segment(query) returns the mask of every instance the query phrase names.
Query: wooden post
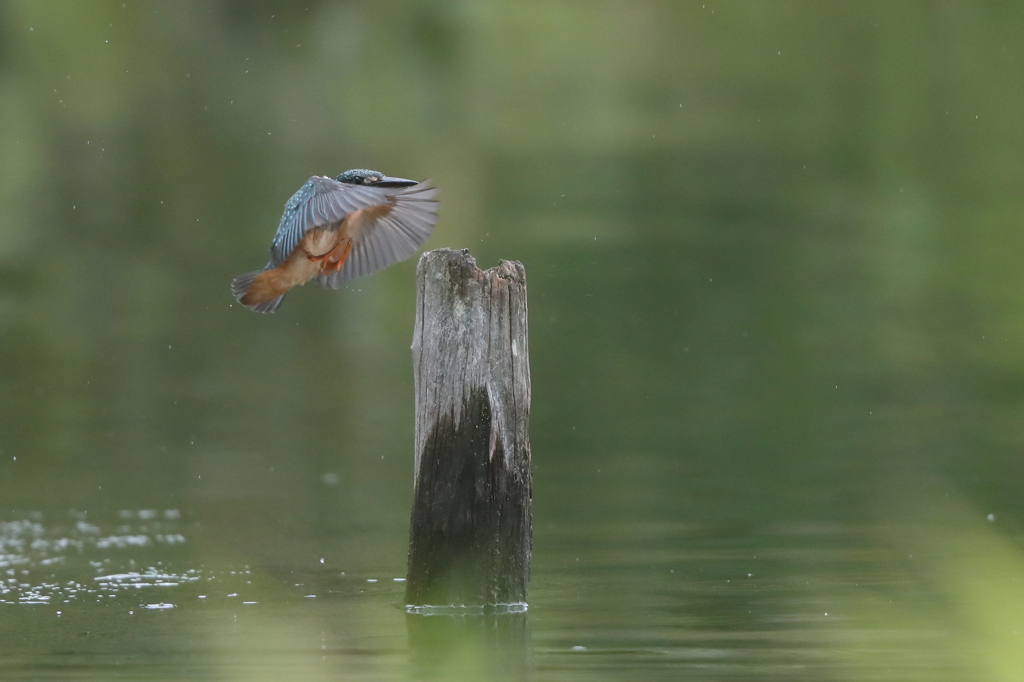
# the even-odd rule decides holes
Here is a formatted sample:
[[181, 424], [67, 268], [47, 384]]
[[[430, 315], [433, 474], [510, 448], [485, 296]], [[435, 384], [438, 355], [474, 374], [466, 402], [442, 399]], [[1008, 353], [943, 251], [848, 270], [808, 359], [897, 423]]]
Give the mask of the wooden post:
[[484, 273], [466, 250], [440, 249], [423, 254], [417, 266], [417, 310], [413, 344], [416, 404], [415, 441], [415, 491], [411, 522], [406, 601], [410, 606], [481, 606], [525, 605], [532, 539], [532, 472], [528, 434], [530, 398], [525, 271], [521, 263], [505, 261]]

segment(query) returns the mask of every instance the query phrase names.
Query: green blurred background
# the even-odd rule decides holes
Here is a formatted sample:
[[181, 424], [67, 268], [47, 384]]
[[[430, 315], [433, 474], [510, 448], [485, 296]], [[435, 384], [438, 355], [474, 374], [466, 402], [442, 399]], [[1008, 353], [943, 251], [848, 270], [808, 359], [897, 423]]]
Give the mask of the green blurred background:
[[[412, 485], [414, 259], [339, 291], [295, 290], [275, 316], [258, 316], [236, 305], [227, 288], [232, 276], [262, 265], [284, 203], [308, 176], [365, 166], [403, 177], [432, 178], [441, 189], [442, 218], [427, 247], [468, 247], [483, 268], [508, 258], [526, 265], [530, 302], [536, 521], [530, 623], [540, 679], [1020, 679], [1024, 675], [1024, 5], [1014, 2], [480, 2], [0, 1], [0, 521], [65, 522], [73, 512], [114, 524], [119, 510], [180, 509], [185, 545], [173, 557], [179, 566], [249, 566], [262, 577], [267, 606], [251, 627], [269, 640], [287, 630], [287, 665], [306, 666], [303, 633], [331, 631], [334, 656], [323, 670], [376, 678], [405, 673], [401, 588], [308, 610], [292, 597], [292, 575], [314, 576], [325, 591], [339, 576], [403, 576]], [[199, 667], [217, 676], [241, 655], [182, 607], [140, 644], [111, 612], [109, 658], [88, 659], [99, 677], [125, 654], [170, 666], [167, 651], [219, 653]], [[26, 609], [0, 604], [0, 621], [17, 622], [25, 671], [74, 647]], [[179, 646], [172, 637], [199, 630], [216, 636]]]

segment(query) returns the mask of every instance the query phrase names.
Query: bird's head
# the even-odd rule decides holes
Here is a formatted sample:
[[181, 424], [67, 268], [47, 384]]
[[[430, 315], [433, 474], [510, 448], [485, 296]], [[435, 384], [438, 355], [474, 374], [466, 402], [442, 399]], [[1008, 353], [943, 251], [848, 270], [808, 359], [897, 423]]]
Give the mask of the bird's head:
[[352, 169], [341, 174], [335, 179], [339, 182], [349, 184], [380, 187], [406, 187], [416, 185], [416, 181], [393, 177], [389, 177], [377, 171], [362, 169]]

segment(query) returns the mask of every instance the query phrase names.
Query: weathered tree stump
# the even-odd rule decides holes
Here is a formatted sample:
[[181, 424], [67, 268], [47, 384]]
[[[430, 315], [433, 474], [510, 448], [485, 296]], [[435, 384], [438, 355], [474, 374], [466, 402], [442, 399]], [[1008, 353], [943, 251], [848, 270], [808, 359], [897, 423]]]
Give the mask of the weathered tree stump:
[[498, 267], [481, 272], [467, 250], [440, 249], [423, 254], [417, 266], [417, 311], [413, 343], [416, 403], [415, 450], [415, 491], [411, 522], [406, 601], [409, 605], [499, 606], [526, 603], [532, 535], [532, 488], [531, 455], [528, 436], [530, 397], [525, 270], [519, 262], [501, 261]]

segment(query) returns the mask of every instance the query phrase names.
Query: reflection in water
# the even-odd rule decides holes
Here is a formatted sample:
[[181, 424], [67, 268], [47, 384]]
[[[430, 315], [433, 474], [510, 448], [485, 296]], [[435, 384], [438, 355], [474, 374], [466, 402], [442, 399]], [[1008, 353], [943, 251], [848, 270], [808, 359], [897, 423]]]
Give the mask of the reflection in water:
[[441, 615], [409, 614], [406, 619], [408, 629], [412, 675], [414, 679], [433, 680], [533, 680], [530, 635], [526, 613], [503, 612], [487, 614], [468, 613]]

